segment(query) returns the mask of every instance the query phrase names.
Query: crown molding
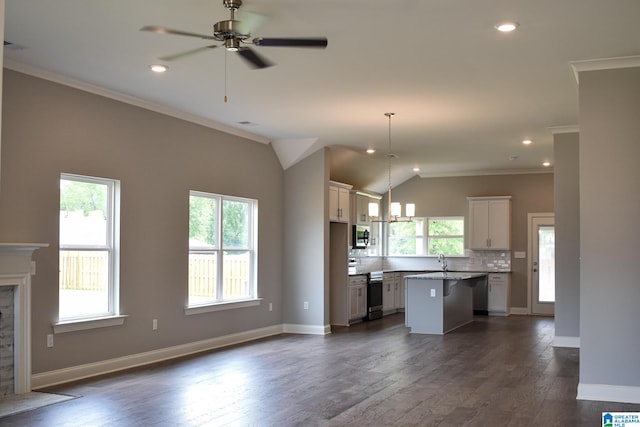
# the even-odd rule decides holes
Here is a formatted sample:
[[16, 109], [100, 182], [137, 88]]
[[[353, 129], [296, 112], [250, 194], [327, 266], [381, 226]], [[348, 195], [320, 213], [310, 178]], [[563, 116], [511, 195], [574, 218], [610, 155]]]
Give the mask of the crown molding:
[[576, 81], [579, 85], [579, 72], [616, 69], [640, 67], [640, 56], [629, 56], [627, 57], [618, 57], [578, 61], [569, 62], [573, 70]]
[[567, 126], [561, 126], [549, 127], [548, 129], [551, 133], [553, 135], [557, 134], [574, 133], [579, 133], [579, 126], [577, 125], [569, 125]]
[[425, 174], [417, 174], [421, 178], [440, 178], [457, 177], [480, 176], [505, 175], [514, 175], [537, 174], [553, 173], [553, 167], [547, 167], [545, 168], [517, 169], [485, 170], [464, 172], [460, 172]]

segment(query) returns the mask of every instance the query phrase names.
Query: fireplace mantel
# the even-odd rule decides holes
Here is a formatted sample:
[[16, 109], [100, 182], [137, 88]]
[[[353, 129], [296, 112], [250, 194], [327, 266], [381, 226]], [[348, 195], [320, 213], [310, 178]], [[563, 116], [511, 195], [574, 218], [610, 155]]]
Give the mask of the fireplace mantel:
[[14, 297], [14, 390], [16, 394], [31, 392], [31, 275], [35, 273], [32, 263], [32, 255], [35, 250], [50, 246], [44, 243], [0, 243], [0, 286], [15, 286]]

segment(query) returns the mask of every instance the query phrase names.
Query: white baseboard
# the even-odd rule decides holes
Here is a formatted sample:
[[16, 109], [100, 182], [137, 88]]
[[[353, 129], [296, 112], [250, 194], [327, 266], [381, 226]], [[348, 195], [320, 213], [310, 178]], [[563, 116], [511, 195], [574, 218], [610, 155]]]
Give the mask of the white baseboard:
[[604, 384], [589, 384], [579, 383], [577, 397], [578, 400], [589, 400], [615, 402], [640, 404], [640, 387], [634, 386], [602, 385]]
[[562, 336], [555, 336], [554, 338], [553, 347], [580, 348], [580, 337]]
[[304, 334], [319, 335], [326, 335], [331, 333], [331, 325], [325, 325], [324, 326], [318, 325], [312, 325], [290, 324], [283, 324], [283, 332], [286, 333]]
[[98, 362], [71, 367], [32, 375], [31, 382], [32, 389], [37, 389], [73, 381], [158, 362], [240, 343], [284, 333], [282, 324], [228, 335], [176, 346], [131, 355]]
[[511, 307], [510, 309], [510, 313], [514, 315], [529, 315], [529, 309], [525, 307]]

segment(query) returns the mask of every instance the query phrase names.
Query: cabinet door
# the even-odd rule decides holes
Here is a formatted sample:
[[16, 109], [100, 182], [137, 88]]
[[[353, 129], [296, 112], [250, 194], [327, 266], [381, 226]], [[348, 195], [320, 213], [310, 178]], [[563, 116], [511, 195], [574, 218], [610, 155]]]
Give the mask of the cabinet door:
[[339, 221], [339, 187], [329, 186], [329, 217], [330, 221], [335, 221], [333, 222]]
[[335, 186], [329, 186], [329, 220], [333, 222], [349, 222], [350, 191], [348, 189]]
[[489, 314], [500, 315], [509, 315], [509, 275], [505, 273], [506, 274], [490, 274], [488, 280], [488, 307], [487, 307]]
[[404, 309], [404, 287], [403, 274], [399, 273], [396, 273], [395, 278], [395, 309]]
[[469, 247], [472, 249], [487, 249], [489, 241], [489, 216], [488, 201], [478, 201], [474, 200], [469, 202], [469, 217], [470, 221], [469, 230], [470, 234], [469, 239]]
[[395, 309], [395, 284], [393, 280], [385, 280], [383, 283], [383, 312], [387, 312]]
[[356, 285], [357, 286], [349, 286], [349, 319], [352, 320], [358, 317], [359, 311], [359, 307], [358, 294], [361, 293], [361, 287]]
[[358, 304], [357, 316], [358, 318], [362, 318], [366, 316], [367, 314], [367, 304], [366, 285], [359, 285], [358, 288]]
[[502, 249], [506, 250], [510, 248], [510, 202], [507, 200], [490, 200], [488, 207], [489, 229], [489, 248], [498, 250]]
[[369, 223], [368, 209], [368, 205], [370, 198], [360, 194], [356, 194], [356, 203], [355, 222], [358, 224], [365, 224]]

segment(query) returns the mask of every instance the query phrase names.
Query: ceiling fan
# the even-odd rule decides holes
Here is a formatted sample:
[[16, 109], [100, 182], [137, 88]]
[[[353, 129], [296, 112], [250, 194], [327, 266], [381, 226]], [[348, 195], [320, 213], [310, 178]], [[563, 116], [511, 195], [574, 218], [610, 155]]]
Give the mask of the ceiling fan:
[[206, 50], [224, 46], [227, 51], [236, 52], [251, 66], [258, 69], [269, 67], [273, 64], [246, 45], [280, 47], [315, 48], [326, 48], [328, 42], [325, 37], [313, 38], [272, 38], [258, 37], [251, 39], [250, 24], [235, 20], [235, 13], [242, 4], [242, 0], [223, 0], [223, 4], [230, 12], [230, 19], [217, 22], [213, 27], [213, 35], [206, 35], [151, 25], [143, 27], [139, 30], [165, 34], [181, 35], [222, 42], [222, 45], [209, 45], [172, 55], [161, 57], [160, 60], [171, 61]]

